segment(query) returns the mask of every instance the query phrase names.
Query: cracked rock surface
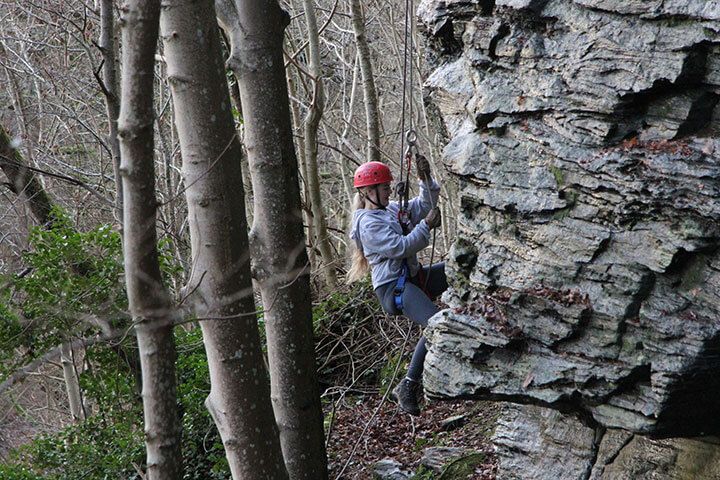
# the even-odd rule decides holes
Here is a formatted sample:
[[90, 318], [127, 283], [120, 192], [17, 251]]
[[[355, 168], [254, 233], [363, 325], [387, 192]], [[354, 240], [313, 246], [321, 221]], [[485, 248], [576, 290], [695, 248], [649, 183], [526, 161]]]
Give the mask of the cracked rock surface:
[[434, 317], [425, 333], [429, 343], [424, 380], [426, 395], [504, 400], [553, 408], [581, 419], [586, 428], [670, 438], [718, 435], [720, 426], [720, 180], [720, 2], [711, 0], [422, 0], [418, 10], [433, 70], [426, 82], [426, 100], [435, 108], [448, 141], [442, 160], [459, 182], [461, 207], [457, 237], [447, 264], [451, 287], [443, 298], [451, 308]]
[[523, 406], [508, 404], [505, 408], [494, 435], [500, 466], [499, 480], [546, 480], [569, 479], [600, 480], [720, 479], [720, 442], [719, 438], [669, 439], [652, 439], [616, 429], [590, 428], [575, 417], [537, 406]]

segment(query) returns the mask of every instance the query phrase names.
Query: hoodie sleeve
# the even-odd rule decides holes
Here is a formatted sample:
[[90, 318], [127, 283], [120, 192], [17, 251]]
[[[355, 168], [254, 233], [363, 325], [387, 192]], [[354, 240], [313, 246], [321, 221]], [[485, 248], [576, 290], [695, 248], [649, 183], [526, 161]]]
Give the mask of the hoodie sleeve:
[[395, 231], [386, 220], [367, 215], [363, 218], [360, 224], [360, 238], [366, 254], [374, 253], [392, 259], [411, 257], [429, 245], [430, 239], [430, 230], [423, 219], [406, 237]]
[[419, 181], [420, 189], [420, 193], [416, 197], [409, 201], [408, 207], [411, 222], [416, 225], [428, 214], [433, 206], [437, 206], [440, 192], [440, 185], [433, 179], [430, 185], [426, 185], [424, 181]]

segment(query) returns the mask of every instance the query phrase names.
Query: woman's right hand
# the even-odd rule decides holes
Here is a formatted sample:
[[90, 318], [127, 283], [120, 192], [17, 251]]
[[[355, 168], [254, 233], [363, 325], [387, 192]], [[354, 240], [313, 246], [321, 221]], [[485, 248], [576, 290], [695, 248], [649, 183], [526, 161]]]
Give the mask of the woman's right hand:
[[428, 214], [425, 218], [425, 222], [430, 229], [433, 229], [441, 225], [441, 214], [439, 208], [435, 206]]
[[431, 179], [431, 170], [429, 161], [422, 154], [418, 154], [416, 158], [417, 171], [419, 179], [428, 183]]

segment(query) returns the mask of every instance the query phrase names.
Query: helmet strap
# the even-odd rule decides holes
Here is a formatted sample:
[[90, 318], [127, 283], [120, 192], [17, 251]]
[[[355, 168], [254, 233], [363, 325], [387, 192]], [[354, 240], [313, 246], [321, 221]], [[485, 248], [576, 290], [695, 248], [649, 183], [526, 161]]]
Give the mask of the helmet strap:
[[[359, 190], [359, 195], [360, 193], [361, 197], [367, 200], [379, 209], [384, 210], [386, 209], [386, 207], [372, 199], [370, 196], [363, 192], [364, 191]], [[375, 183], [374, 188], [376, 193], [376, 197], [379, 201], [379, 191], [377, 183], [376, 185]]]

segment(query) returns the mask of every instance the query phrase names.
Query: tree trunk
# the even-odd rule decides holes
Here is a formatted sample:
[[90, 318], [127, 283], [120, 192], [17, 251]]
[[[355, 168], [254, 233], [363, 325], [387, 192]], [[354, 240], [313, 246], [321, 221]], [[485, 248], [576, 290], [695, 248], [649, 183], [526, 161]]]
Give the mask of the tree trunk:
[[371, 59], [371, 55], [365, 32], [365, 24], [360, 0], [351, 0], [350, 3], [353, 29], [360, 62], [366, 116], [367, 138], [367, 161], [380, 161], [380, 126], [377, 96]]
[[[359, 59], [359, 54], [356, 54], [354, 63], [350, 93], [347, 112], [344, 121], [345, 126], [340, 137], [337, 141], [338, 146], [343, 150], [336, 157], [340, 166], [341, 177], [344, 191], [347, 199], [340, 224], [346, 232], [350, 232], [352, 220], [352, 208], [354, 196], [354, 188], [352, 183], [353, 167], [350, 163], [349, 158], [343, 154], [344, 147], [348, 143], [347, 138], [349, 134], [354, 116], [356, 99], [357, 95], [356, 93], [358, 81]], [[347, 243], [344, 241], [338, 249], [338, 256], [343, 259], [346, 256], [347, 248]], [[326, 133], [327, 140], [330, 141], [330, 135]], [[327, 131], [327, 124], [325, 128]]]
[[234, 124], [212, 0], [164, 0], [161, 27], [175, 112], [175, 119], [182, 152], [191, 240], [193, 270], [187, 286], [203, 331], [212, 388], [205, 402], [221, 435], [232, 474], [234, 479], [283, 479], [287, 477], [270, 400], [270, 390], [267, 373], [264, 367], [252, 287], [241, 165], [241, 147]]
[[101, 0], [101, 29], [99, 45], [103, 58], [103, 82], [109, 130], [108, 135], [108, 142], [111, 152], [114, 177], [116, 185], [115, 210], [116, 220], [122, 225], [123, 198], [120, 171], [120, 149], [118, 135], [118, 118], [120, 111], [120, 96], [118, 91], [115, 35], [114, 24], [113, 0]]
[[160, 1], [127, 0], [122, 11], [122, 42], [127, 48], [123, 48], [122, 99], [119, 121], [119, 131], [121, 154], [121, 170], [124, 194], [124, 242], [125, 272], [129, 306], [136, 328], [142, 369], [144, 414], [147, 457], [147, 477], [152, 480], [182, 478], [182, 463], [180, 449], [181, 422], [177, 408], [175, 366], [176, 353], [173, 336], [174, 310], [168, 293], [163, 284], [158, 259], [156, 229], [156, 208], [153, 145], [153, 87], [154, 71], [153, 66], [158, 34]]
[[52, 202], [38, 179], [28, 167], [21, 154], [3, 126], [0, 124], [0, 168], [9, 180], [9, 188], [18, 196], [24, 195], [28, 202], [30, 210], [41, 225], [49, 227], [52, 222], [51, 214]]
[[[294, 136], [298, 147], [298, 161], [302, 178], [302, 197], [304, 200], [302, 211], [305, 225], [307, 229], [308, 251], [311, 271], [317, 264], [317, 260], [315, 251], [314, 230], [312, 208], [308, 186], [308, 181], [307, 164], [304, 157], [305, 147], [304, 138], [300, 135]], [[291, 99], [297, 98], [296, 84], [293, 79], [293, 75], [289, 73], [287, 80], [290, 97], [290, 103], [293, 132], [295, 132], [295, 128], [300, 129], [303, 124], [299, 110], [298, 102]]]
[[79, 382], [79, 378], [74, 359], [74, 352], [71, 343], [63, 343], [61, 346], [61, 352], [60, 356], [69, 404], [71, 416], [75, 422], [86, 419], [86, 414], [82, 399], [82, 394]]
[[255, 216], [251, 233], [251, 244], [253, 255], [253, 272], [261, 290], [268, 341], [268, 350], [271, 373], [271, 391], [275, 416], [279, 427], [283, 454], [291, 479], [327, 479], [327, 462], [325, 452], [322, 417], [315, 363], [309, 276], [303, 231], [296, 157], [293, 144], [287, 89], [282, 53], [283, 32], [290, 19], [274, 0], [249, 2], [238, 0], [216, 0], [220, 20], [231, 41], [232, 51], [229, 63], [239, 81], [246, 128], [246, 141], [254, 189]]
[[[17, 77], [19, 73], [9, 67], [7, 63], [3, 62], [6, 71], [7, 81], [11, 93], [12, 109], [15, 112], [21, 132], [22, 143], [24, 143], [27, 157], [27, 164], [33, 166], [37, 166], [34, 157], [35, 143], [30, 130], [31, 124], [36, 122], [37, 116], [30, 117], [27, 111], [26, 104], [21, 86], [19, 85]], [[0, 40], [0, 54], [3, 59], [9, 59], [4, 41]], [[23, 51], [20, 55], [27, 52]]]
[[321, 196], [318, 162], [318, 126], [323, 114], [325, 100], [319, 49], [319, 37], [313, 0], [303, 0], [303, 6], [306, 20], [309, 46], [309, 69], [311, 77], [312, 97], [305, 120], [304, 136], [305, 152], [305, 160], [307, 167], [307, 175], [306, 180], [312, 208], [315, 238], [314, 244], [318, 247], [323, 261], [322, 265], [323, 277], [328, 288], [332, 290], [337, 286], [337, 280], [335, 266], [335, 256], [328, 232], [326, 217]]
[[[356, 55], [353, 71], [348, 109], [347, 114], [344, 120], [345, 125], [338, 143], [339, 148], [344, 150], [345, 145], [348, 143], [347, 138], [350, 132], [355, 110], [358, 71], [359, 67], [359, 55]], [[341, 152], [339, 158], [339, 162], [341, 166], [341, 171], [343, 184], [348, 206], [352, 205], [355, 191], [351, 179], [354, 168], [350, 164], [348, 157]], [[345, 222], [342, 226], [347, 226]], [[329, 141], [330, 137], [326, 135]]]
[[[233, 118], [236, 123], [239, 118], [239, 125], [235, 127], [239, 135], [239, 141], [242, 147], [244, 139], [244, 122], [242, 114], [242, 103], [238, 84], [235, 78], [233, 82], [229, 82], [230, 96], [234, 109], [233, 114]], [[241, 165], [244, 194], [244, 198], [247, 222], [252, 222], [252, 185], [249, 171], [249, 167], [246, 155], [242, 151], [241, 158]], [[229, 52], [231, 47], [228, 39], [222, 34], [224, 45], [223, 52]], [[237, 112], [238, 119], [234, 118]]]

